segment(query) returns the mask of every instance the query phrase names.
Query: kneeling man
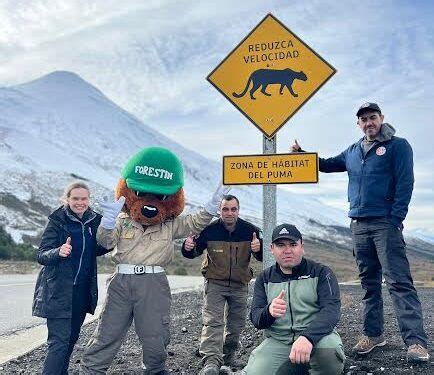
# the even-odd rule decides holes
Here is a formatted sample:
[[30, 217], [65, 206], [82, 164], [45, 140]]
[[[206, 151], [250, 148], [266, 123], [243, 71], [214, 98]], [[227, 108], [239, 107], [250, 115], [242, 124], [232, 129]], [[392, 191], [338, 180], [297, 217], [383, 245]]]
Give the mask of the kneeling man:
[[345, 358], [342, 342], [335, 328], [340, 318], [340, 299], [338, 283], [335, 276], [329, 268], [319, 263], [304, 258], [304, 246], [301, 233], [294, 225], [282, 224], [273, 229], [271, 249], [277, 263], [266, 269], [256, 280], [250, 317], [254, 326], [259, 329], [265, 329], [265, 340], [252, 352], [245, 370], [247, 375], [280, 374], [287, 374], [292, 367], [302, 364], [309, 368], [309, 374], [335, 375], [343, 372]]

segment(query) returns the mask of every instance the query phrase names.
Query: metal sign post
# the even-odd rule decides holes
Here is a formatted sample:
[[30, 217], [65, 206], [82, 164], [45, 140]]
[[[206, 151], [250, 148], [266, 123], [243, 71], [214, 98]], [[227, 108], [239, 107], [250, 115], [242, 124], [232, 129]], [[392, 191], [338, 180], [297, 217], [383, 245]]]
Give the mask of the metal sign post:
[[[270, 251], [271, 237], [272, 231], [276, 225], [277, 220], [276, 209], [276, 185], [267, 185], [269, 184], [263, 186], [263, 250], [263, 267], [264, 269], [271, 266], [274, 262], [274, 258]], [[263, 154], [276, 154], [277, 135], [275, 135], [270, 139], [263, 135]]]

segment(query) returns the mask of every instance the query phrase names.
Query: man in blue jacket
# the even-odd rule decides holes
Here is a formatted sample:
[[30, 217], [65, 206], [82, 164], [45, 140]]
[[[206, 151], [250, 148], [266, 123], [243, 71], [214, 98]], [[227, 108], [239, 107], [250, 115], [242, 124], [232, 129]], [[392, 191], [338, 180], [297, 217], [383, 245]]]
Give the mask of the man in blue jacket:
[[[395, 130], [389, 123], [383, 123], [384, 117], [379, 106], [375, 103], [364, 103], [356, 113], [358, 119], [357, 123], [365, 136], [337, 156], [319, 161], [319, 170], [326, 173], [347, 171], [349, 177], [348, 190], [348, 199], [350, 206], [348, 216], [352, 219], [350, 227], [353, 235], [354, 251], [362, 286], [365, 291], [364, 322], [363, 335], [352, 350], [359, 355], [367, 354], [376, 347], [385, 345], [386, 341], [383, 336], [384, 329], [383, 304], [381, 284], [384, 275], [393, 302], [402, 338], [408, 348], [407, 359], [412, 362], [425, 362], [429, 360], [427, 348], [427, 337], [424, 331], [421, 305], [414, 287], [402, 233], [404, 220], [406, 216], [414, 184], [412, 149], [406, 139], [394, 136]], [[303, 152], [296, 140], [292, 148], [292, 152]]]

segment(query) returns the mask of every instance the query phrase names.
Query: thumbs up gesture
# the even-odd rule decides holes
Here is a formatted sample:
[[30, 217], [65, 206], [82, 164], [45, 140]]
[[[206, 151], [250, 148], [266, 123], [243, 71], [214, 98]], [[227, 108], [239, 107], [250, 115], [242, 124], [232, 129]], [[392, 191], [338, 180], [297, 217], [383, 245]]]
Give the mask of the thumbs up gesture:
[[294, 143], [295, 144], [291, 145], [291, 152], [302, 152], [301, 146], [298, 143], [296, 139], [294, 139]]
[[253, 237], [251, 243], [251, 250], [254, 252], [259, 252], [260, 250], [260, 242], [258, 238], [257, 237], [256, 232], [253, 232]]
[[68, 237], [65, 243], [61, 245], [61, 246], [59, 250], [59, 256], [64, 257], [68, 257], [70, 254], [72, 249], [71, 242], [71, 237]]
[[189, 236], [186, 239], [184, 243], [184, 249], [187, 251], [191, 251], [195, 248], [196, 244], [196, 237], [198, 237], [191, 232], [190, 232]]
[[285, 299], [285, 292], [286, 291], [282, 290], [281, 291], [277, 297], [273, 299], [270, 305], [269, 306], [269, 311], [271, 315], [275, 318], [278, 318], [284, 316], [286, 312], [287, 307], [284, 297]]

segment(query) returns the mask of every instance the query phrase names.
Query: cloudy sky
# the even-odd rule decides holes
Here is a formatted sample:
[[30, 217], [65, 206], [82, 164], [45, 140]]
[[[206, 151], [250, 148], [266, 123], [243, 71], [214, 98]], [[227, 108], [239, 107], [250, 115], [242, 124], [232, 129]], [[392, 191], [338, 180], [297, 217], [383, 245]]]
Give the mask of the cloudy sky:
[[[262, 134], [231, 104], [206, 81], [206, 77], [269, 11], [337, 69], [337, 73], [277, 134], [278, 152], [286, 152], [295, 137], [306, 150], [319, 152], [320, 156], [334, 156], [362, 135], [356, 126], [355, 110], [365, 101], [376, 101], [382, 107], [385, 119], [397, 128], [397, 135], [407, 138], [414, 148], [416, 185], [406, 225], [413, 230], [422, 227], [434, 232], [434, 183], [433, 116], [434, 82], [434, 3], [430, 1], [408, 0], [380, 1], [242, 1], [145, 1], [79, 0], [74, 1], [38, 0], [0, 0], [0, 86], [8, 86], [32, 80], [55, 70], [73, 71], [103, 91], [109, 98], [144, 121], [184, 145], [212, 159], [221, 160], [222, 155], [252, 154], [262, 152]], [[336, 207], [346, 208], [346, 174], [320, 175], [319, 185], [293, 185], [286, 188], [300, 193], [313, 195]]]

